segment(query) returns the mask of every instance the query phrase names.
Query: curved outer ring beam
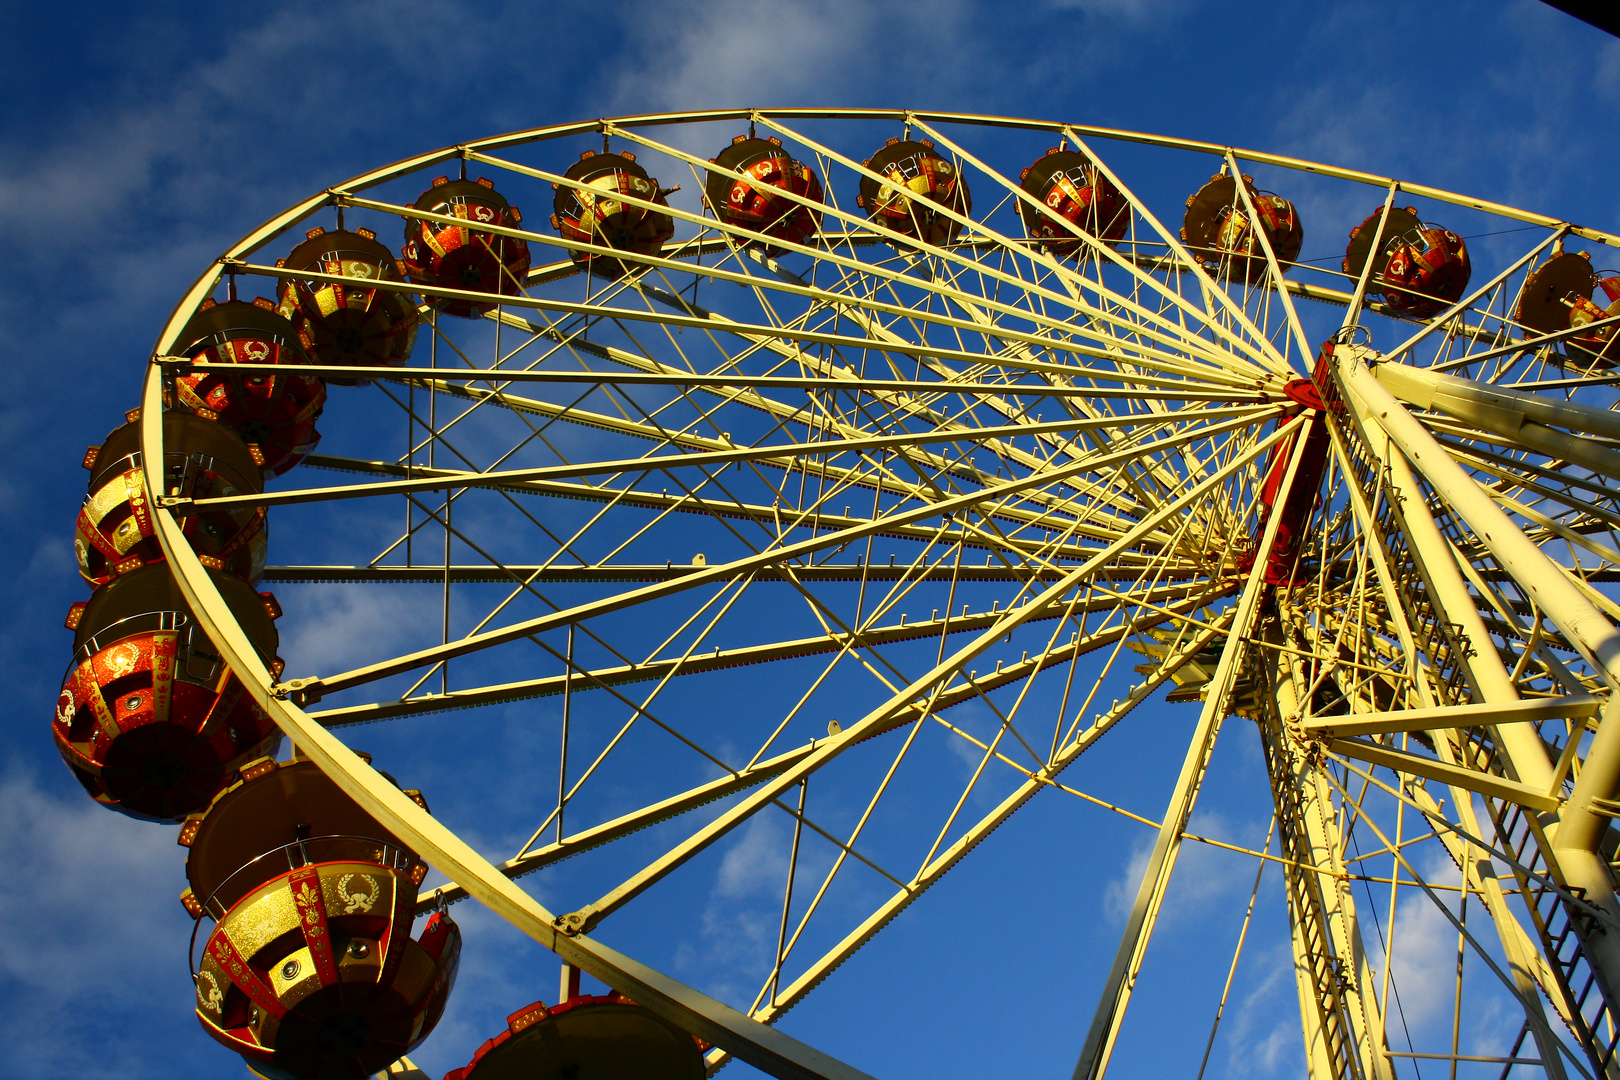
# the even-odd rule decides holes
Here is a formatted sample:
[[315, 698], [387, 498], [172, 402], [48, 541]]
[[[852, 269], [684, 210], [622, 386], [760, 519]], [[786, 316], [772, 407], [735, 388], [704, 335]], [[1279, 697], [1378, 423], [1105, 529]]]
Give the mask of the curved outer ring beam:
[[[170, 511], [159, 507], [153, 515], [159, 541], [190, 608], [229, 666], [258, 704], [311, 760], [364, 810], [486, 906], [570, 964], [588, 972], [689, 1031], [772, 1075], [793, 1080], [872, 1080], [868, 1075], [828, 1056], [582, 934], [559, 934], [551, 913], [295, 705], [270, 693], [273, 677], [235, 621]], [[142, 406], [142, 451], [154, 461], [162, 458], [162, 412], [162, 367], [149, 366]], [[147, 481], [149, 501], [162, 494]]]
[[[566, 136], [600, 132], [604, 124], [622, 127], [649, 126], [768, 117], [814, 119], [906, 120], [917, 117], [934, 122], [1017, 128], [1061, 134], [1066, 128], [1086, 136], [1224, 156], [1229, 150], [1244, 160], [1385, 188], [1396, 181], [1392, 178], [1288, 157], [1192, 140], [1156, 136], [1144, 133], [1036, 120], [964, 113], [870, 109], [729, 109], [678, 113], [646, 114], [529, 129], [439, 149], [363, 173], [299, 203], [271, 219], [233, 245], [222, 257], [243, 258], [278, 236], [309, 213], [330, 202], [330, 190], [357, 191], [376, 186], [410, 172], [456, 157], [469, 150], [485, 151]], [[1399, 182], [1404, 192], [1551, 228], [1567, 225], [1558, 219], [1430, 186]], [[1570, 226], [1571, 233], [1620, 248], [1620, 236], [1587, 227]], [[158, 344], [170, 344], [179, 327], [171, 320]], [[176, 309], [188, 311], [194, 306], [189, 295]]]

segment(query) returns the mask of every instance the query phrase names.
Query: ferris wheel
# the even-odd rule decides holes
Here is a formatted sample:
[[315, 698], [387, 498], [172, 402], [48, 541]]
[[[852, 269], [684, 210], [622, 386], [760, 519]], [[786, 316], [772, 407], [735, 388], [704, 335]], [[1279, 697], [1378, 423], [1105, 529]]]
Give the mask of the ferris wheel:
[[[1127, 1010], [1155, 973], [1150, 945], [1182, 850], [1207, 845], [1251, 859], [1255, 885], [1284, 893], [1309, 1077], [1390, 1078], [1425, 1060], [1472, 1074], [1620, 1077], [1620, 906], [1614, 894], [1620, 788], [1620, 412], [1620, 255], [1614, 235], [1405, 181], [1262, 153], [1064, 123], [880, 110], [743, 110], [594, 120], [468, 142], [362, 174], [278, 214], [205, 269], [160, 333], [138, 410], [95, 451], [77, 547], [93, 596], [69, 615], [76, 648], [54, 724], [59, 749], [91, 795], [115, 810], [181, 825], [201, 1025], [265, 1076], [341, 1077], [404, 1071], [451, 996], [460, 941], [454, 904], [479, 901], [561, 958], [561, 990], [516, 1010], [455, 1076], [703, 1076], [736, 1057], [780, 1077], [866, 1075], [772, 1026], [899, 918], [1036, 796], [1139, 825], [1148, 847], [1112, 963], [1072, 1041], [1080, 1080], [1155, 1054]], [[670, 932], [660, 912], [725, 853], [774, 878], [769, 926], [734, 951], [736, 994], [710, 996], [606, 942]], [[1241, 782], [1210, 767], [1218, 739], [1241, 726], [1257, 732], [1272, 830], [1261, 843], [1190, 829], [1199, 795]], [[1458, 966], [1442, 1021], [1415, 1033], [1400, 1018], [1402, 955], [1437, 941], [1395, 928], [1413, 905], [1433, 913]], [[393, 600], [349, 607], [341, 648], [279, 661], [277, 636], [385, 583]], [[1489, 1006], [1512, 1019], [1496, 1051], [1465, 1053], [1461, 1021]], [[1215, 1042], [1250, 923], [1246, 913], [1219, 996], [1187, 1007]], [[1061, 858], [1114, 866], [1129, 848], [1099, 834], [1063, 837]], [[471, 836], [428, 810], [450, 797], [480, 808]], [[398, 730], [436, 750], [390, 759]], [[615, 992], [580, 994], [581, 971]]]

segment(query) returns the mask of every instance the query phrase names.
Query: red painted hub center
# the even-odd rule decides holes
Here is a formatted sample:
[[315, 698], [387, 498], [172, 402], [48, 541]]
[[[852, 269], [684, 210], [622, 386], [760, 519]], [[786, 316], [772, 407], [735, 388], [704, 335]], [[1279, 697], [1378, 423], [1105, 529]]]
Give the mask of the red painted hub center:
[[1288, 382], [1284, 387], [1284, 392], [1289, 399], [1299, 405], [1320, 410], [1324, 410], [1324, 404], [1317, 386], [1313, 380], [1309, 379], [1296, 378]]

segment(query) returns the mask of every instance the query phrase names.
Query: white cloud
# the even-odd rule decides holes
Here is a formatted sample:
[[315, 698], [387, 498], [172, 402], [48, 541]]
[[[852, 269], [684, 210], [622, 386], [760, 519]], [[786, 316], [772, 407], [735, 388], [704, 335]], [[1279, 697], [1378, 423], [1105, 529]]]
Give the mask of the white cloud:
[[1221, 1034], [1226, 1058], [1226, 1074], [1232, 1077], [1264, 1077], [1283, 1074], [1298, 1074], [1303, 1066], [1303, 1045], [1298, 1018], [1291, 946], [1286, 939], [1270, 948], [1255, 951], [1245, 969], [1264, 973], [1259, 982], [1233, 1002]]
[[788, 858], [782, 835], [784, 830], [770, 817], [757, 813], [745, 825], [737, 842], [726, 851], [716, 877], [715, 896], [727, 899], [749, 897], [780, 889], [786, 876]]
[[176, 898], [183, 884], [184, 851], [174, 844], [174, 829], [126, 819], [85, 799], [62, 800], [44, 792], [28, 773], [10, 772], [0, 783], [0, 862], [8, 868], [0, 895], [0, 922], [29, 931], [0, 936], [0, 972], [44, 994], [63, 997], [106, 988], [108, 969], [138, 970], [159, 962], [177, 967], [174, 948], [151, 933], [150, 910], [160, 904], [172, 907], [177, 918], [164, 921], [190, 926]]
[[418, 648], [428, 643], [413, 640], [426, 632], [437, 617], [437, 604], [426, 616], [420, 603], [425, 590], [403, 587], [361, 585], [325, 588], [286, 588], [280, 602], [289, 615], [278, 623], [281, 639], [279, 653], [287, 662], [288, 677], [304, 674], [329, 674], [405, 651], [413, 642]]
[[1048, 7], [1078, 10], [1089, 16], [1138, 23], [1151, 19], [1162, 19], [1179, 14], [1192, 5], [1189, 0], [1047, 0]]
[[1450, 1015], [1457, 957], [1457, 933], [1447, 917], [1420, 892], [1408, 891], [1403, 906], [1398, 909], [1394, 927], [1391, 977], [1400, 1010], [1389, 1021], [1392, 1028], [1402, 1018], [1416, 1039], [1420, 1030], [1441, 1017]]
[[787, 868], [786, 830], [764, 814], [757, 814], [739, 830], [740, 834], [722, 857], [696, 939], [681, 940], [674, 953], [674, 970], [709, 995], [740, 1006], [748, 1004], [762, 979], [772, 970], [780, 918], [779, 899]]
[[1143, 876], [1147, 870], [1153, 846], [1153, 838], [1141, 838], [1134, 846], [1125, 868], [1119, 876], [1109, 881], [1105, 888], [1103, 906], [1106, 917], [1112, 922], [1123, 922], [1128, 916], [1135, 902]]
[[9, 1003], [0, 1016], [0, 1036], [7, 1046], [7, 1074], [18, 1077], [174, 1075], [160, 1062], [141, 1059], [142, 1044], [156, 1032], [193, 1037], [176, 1052], [176, 1060], [216, 1051], [190, 1018], [192, 991], [183, 965], [192, 922], [179, 905], [184, 852], [174, 844], [175, 829], [123, 818], [77, 795], [61, 798], [42, 790], [34, 776], [14, 768], [0, 779], [0, 861], [7, 869], [0, 886], [0, 922], [12, 930], [0, 938], [0, 997]]
[[[262, 21], [243, 20], [209, 61], [138, 74], [130, 92], [66, 120], [53, 140], [6, 157], [8, 166], [0, 176], [0, 197], [33, 207], [17, 224], [44, 235], [64, 229], [138, 231], [148, 222], [124, 217], [135, 203], [159, 202], [163, 214], [184, 220], [229, 208], [258, 222], [265, 214], [261, 196], [289, 171], [302, 171], [341, 146], [341, 136], [375, 124], [377, 108], [349, 108], [340, 103], [370, 97], [378, 68], [407, 61], [419, 45], [412, 21], [433, 16], [437, 5], [396, 0], [385, 19], [369, 7], [323, 6], [316, 17], [307, 5], [281, 6]], [[470, 62], [494, 47], [478, 34], [450, 34], [434, 39], [434, 65], [418, 65], [413, 76], [439, 82], [461, 81]], [[263, 156], [268, 133], [296, 125], [306, 132], [305, 145], [317, 151], [303, 162]], [[366, 44], [361, 63], [352, 44], [358, 39]], [[32, 197], [41, 189], [53, 193], [49, 200]], [[165, 29], [156, 20], [145, 32]]]
[[[21, 1078], [116, 1078], [230, 1075], [241, 1072], [236, 1058], [209, 1040], [192, 1017], [192, 995], [184, 964], [191, 923], [178, 902], [185, 852], [175, 844], [176, 829], [126, 819], [77, 796], [53, 796], [26, 772], [12, 771], [0, 779], [0, 861], [7, 869], [0, 886], [0, 920], [14, 932], [0, 937], [0, 1037], [8, 1047], [6, 1075]], [[457, 986], [439, 1030], [414, 1056], [436, 1076], [467, 1061], [473, 1049], [501, 1029], [505, 1015], [537, 998], [555, 1001], [557, 960], [478, 903], [463, 903], [451, 910], [463, 933], [464, 953]], [[154, 1039], [165, 1042], [164, 1054], [153, 1055]]]
[[[925, 100], [936, 97], [942, 85], [956, 85], [971, 67], [964, 62], [975, 46], [961, 31], [971, 11], [961, 0], [898, 0], [880, 5], [861, 0], [794, 0], [771, 5], [767, 12], [748, 0], [719, 0], [710, 3], [670, 2], [641, 5], [627, 22], [646, 61], [623, 72], [611, 97], [622, 108], [635, 111], [841, 103], [916, 105], [919, 88]], [[885, 93], [903, 93], [907, 100], [880, 100]], [[942, 64], [938, 50], [950, 50], [950, 62]]]
[[[1173, 926], [1192, 916], [1220, 896], [1248, 890], [1253, 883], [1254, 864], [1251, 858], [1194, 841], [1182, 841], [1159, 919], [1160, 926]], [[1105, 885], [1103, 903], [1105, 915], [1114, 922], [1123, 922], [1134, 905], [1157, 834], [1145, 830], [1137, 839], [1123, 872]], [[1217, 811], [1199, 809], [1193, 815], [1185, 831], [1194, 835], [1258, 846], [1264, 838], [1264, 823], [1237, 823]]]

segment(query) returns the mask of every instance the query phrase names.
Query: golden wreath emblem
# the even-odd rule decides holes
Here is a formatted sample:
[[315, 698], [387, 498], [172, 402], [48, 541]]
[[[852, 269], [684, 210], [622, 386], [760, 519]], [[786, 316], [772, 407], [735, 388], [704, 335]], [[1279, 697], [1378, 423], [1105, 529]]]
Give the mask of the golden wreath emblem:
[[112, 678], [121, 678], [134, 670], [140, 658], [140, 649], [134, 643], [123, 643], [108, 650], [105, 661]]
[[[345, 874], [338, 882], [338, 896], [345, 904], [344, 915], [351, 915], [358, 912], [369, 913], [378, 897], [380, 891], [372, 878], [363, 875]], [[368, 891], [351, 893], [347, 887], [358, 876], [371, 887]]]
[[205, 979], [207, 984], [207, 993], [202, 995], [205, 1008], [209, 1011], [216, 1014], [221, 1013], [224, 995], [211, 972], [203, 971], [198, 974], [199, 992]]

